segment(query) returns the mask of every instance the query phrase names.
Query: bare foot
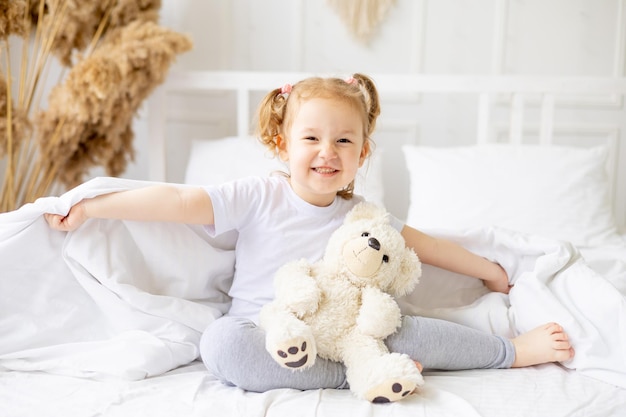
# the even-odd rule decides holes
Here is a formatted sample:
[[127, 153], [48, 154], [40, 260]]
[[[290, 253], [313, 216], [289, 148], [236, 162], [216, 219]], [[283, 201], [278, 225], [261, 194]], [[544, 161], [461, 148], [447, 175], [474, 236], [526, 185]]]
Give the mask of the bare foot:
[[574, 351], [563, 328], [556, 323], [549, 323], [538, 327], [511, 340], [515, 349], [516, 357], [512, 367], [516, 368], [551, 362], [557, 362], [569, 360], [574, 356]]

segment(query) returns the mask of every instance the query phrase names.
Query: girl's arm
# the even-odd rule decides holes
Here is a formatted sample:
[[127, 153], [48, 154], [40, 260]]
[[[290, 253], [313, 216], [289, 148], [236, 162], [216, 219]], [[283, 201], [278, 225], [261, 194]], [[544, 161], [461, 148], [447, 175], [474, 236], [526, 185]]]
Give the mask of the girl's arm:
[[46, 214], [45, 217], [49, 225], [56, 230], [69, 231], [77, 229], [89, 218], [101, 218], [146, 221], [159, 221], [198, 224], [213, 224], [214, 220], [212, 203], [208, 194], [202, 188], [180, 187], [165, 185], [157, 185], [143, 188], [101, 195], [90, 199], [85, 199], [74, 205], [66, 216], [51, 214]]
[[414, 250], [422, 262], [454, 272], [459, 273], [481, 279], [490, 290], [504, 293], [508, 293], [510, 288], [507, 274], [501, 266], [471, 252], [459, 245], [450, 241], [433, 237], [423, 233], [409, 226], [405, 225], [402, 231], [406, 244]]

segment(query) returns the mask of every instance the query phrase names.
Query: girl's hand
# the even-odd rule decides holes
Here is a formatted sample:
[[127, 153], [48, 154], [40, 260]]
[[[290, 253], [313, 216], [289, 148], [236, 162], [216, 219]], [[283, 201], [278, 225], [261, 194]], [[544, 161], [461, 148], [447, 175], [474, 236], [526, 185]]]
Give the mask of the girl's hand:
[[497, 265], [501, 272], [495, 280], [484, 280], [484, 285], [490, 290], [494, 292], [501, 292], [507, 295], [512, 287], [509, 283], [508, 276], [505, 270], [499, 265], [495, 264]]
[[73, 206], [66, 216], [48, 213], [44, 213], [44, 217], [50, 227], [53, 229], [61, 231], [71, 231], [75, 230], [83, 224], [87, 219], [87, 215], [84, 207], [83, 200]]

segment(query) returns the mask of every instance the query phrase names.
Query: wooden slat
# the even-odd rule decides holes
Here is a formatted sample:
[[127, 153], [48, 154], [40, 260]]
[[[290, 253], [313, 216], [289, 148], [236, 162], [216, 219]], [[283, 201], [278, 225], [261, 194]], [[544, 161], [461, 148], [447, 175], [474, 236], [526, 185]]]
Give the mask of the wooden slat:
[[553, 94], [546, 94], [542, 96], [541, 109], [541, 119], [539, 143], [543, 145], [549, 145], [553, 143], [554, 120], [555, 108], [555, 98]]
[[[545, 93], [564, 94], [622, 94], [626, 93], [626, 77], [591, 77], [571, 76], [567, 77], [545, 76], [525, 76], [503, 75], [491, 76], [451, 75], [399, 74], [368, 74], [374, 79], [379, 90], [388, 93], [428, 92], [441, 93], [506, 93], [519, 92], [527, 94], [541, 94]], [[289, 82], [294, 83], [304, 78], [315, 75], [336, 75], [343, 78], [346, 74], [322, 74], [291, 72], [252, 72], [230, 71], [192, 71], [190, 72], [172, 72], [165, 83], [166, 90], [235, 90], [239, 88], [255, 91], [268, 91]]]
[[250, 91], [244, 88], [237, 89], [237, 133], [239, 137], [243, 137], [250, 134]]
[[522, 143], [523, 135], [524, 102], [524, 96], [520, 93], [514, 93], [512, 98], [511, 109], [510, 123], [509, 138], [510, 143], [518, 145]]
[[490, 97], [488, 93], [480, 93], [478, 102], [477, 121], [477, 144], [485, 144], [489, 143], [489, 132], [490, 110]]

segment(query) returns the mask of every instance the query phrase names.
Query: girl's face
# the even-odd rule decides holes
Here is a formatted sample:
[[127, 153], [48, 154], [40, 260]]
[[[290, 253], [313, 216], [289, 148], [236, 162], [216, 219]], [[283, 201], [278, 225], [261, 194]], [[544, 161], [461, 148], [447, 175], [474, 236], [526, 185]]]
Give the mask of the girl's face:
[[368, 149], [364, 139], [363, 122], [360, 114], [357, 110], [346, 103], [331, 99], [313, 98], [299, 103], [299, 108], [284, 139], [279, 145], [279, 157], [289, 164], [291, 186], [296, 194], [311, 204], [318, 206], [326, 206], [332, 203], [336, 196], [337, 191], [345, 187], [354, 180], [358, 169], [363, 163], [368, 153]]

